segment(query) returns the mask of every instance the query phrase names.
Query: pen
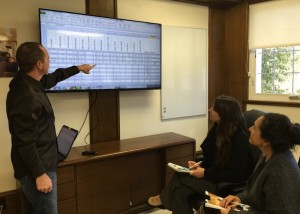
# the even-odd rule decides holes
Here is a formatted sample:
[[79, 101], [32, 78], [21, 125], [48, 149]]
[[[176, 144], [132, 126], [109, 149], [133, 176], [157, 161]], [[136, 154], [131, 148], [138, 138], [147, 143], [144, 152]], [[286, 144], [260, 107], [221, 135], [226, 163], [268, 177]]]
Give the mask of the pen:
[[197, 164], [198, 166], [203, 162], [201, 161], [198, 162], [192, 166], [188, 168], [190, 169], [194, 169]]
[[232, 204], [237, 204], [235, 205], [239, 206], [244, 209], [245, 207], [245, 209], [249, 209], [251, 207], [249, 205], [240, 203], [238, 202], [233, 201], [229, 203]]

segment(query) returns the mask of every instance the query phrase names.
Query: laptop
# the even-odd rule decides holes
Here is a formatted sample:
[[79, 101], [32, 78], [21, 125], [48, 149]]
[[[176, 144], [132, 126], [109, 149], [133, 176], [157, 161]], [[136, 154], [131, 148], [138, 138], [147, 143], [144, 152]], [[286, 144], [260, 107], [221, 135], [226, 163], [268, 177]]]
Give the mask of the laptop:
[[78, 131], [72, 128], [65, 125], [63, 125], [57, 137], [58, 150], [59, 156], [59, 161], [66, 159], [78, 134]]

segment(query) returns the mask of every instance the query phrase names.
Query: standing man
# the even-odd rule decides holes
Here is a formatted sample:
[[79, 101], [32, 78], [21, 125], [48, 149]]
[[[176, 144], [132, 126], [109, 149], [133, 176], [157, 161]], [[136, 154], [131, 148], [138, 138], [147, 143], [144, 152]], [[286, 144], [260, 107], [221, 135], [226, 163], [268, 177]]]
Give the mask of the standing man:
[[55, 119], [53, 110], [48, 98], [43, 89], [48, 89], [53, 87], [59, 82], [79, 73], [81, 71], [86, 74], [89, 74], [90, 70], [96, 66], [85, 64], [64, 69], [58, 69], [54, 72], [48, 75], [49, 63], [49, 56], [47, 51], [40, 43], [32, 42], [27, 42], [20, 45], [15, 56], [19, 66], [18, 74], [14, 77], [10, 83], [6, 103], [6, 108], [12, 144], [11, 153], [11, 160], [13, 165], [15, 178], [19, 180], [23, 191], [30, 205], [25, 213], [44, 214], [57, 214], [57, 182], [56, 173], [58, 161], [57, 138], [55, 128]]

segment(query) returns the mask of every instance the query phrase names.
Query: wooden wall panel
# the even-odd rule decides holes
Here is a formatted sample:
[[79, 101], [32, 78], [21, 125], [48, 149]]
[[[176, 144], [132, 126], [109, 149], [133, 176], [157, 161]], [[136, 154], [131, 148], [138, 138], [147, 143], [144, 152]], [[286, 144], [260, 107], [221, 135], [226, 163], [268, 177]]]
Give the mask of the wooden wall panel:
[[116, 140], [120, 140], [119, 121], [119, 91], [99, 91], [97, 92], [90, 92], [89, 97], [90, 106], [92, 106], [90, 110], [90, 131], [91, 141], [90, 139], [91, 144], [104, 142]]
[[224, 58], [225, 53], [224, 49], [225, 41], [225, 12], [223, 9], [209, 8], [209, 36], [208, 43], [209, 41], [208, 68], [208, 107], [212, 106], [214, 101], [215, 97], [226, 92], [224, 90], [225, 80], [226, 82], [225, 73], [226, 75], [225, 68], [225, 56]]
[[208, 87], [209, 94], [208, 99], [209, 106], [213, 105], [214, 98], [219, 95], [224, 94], [235, 97], [243, 106], [243, 101], [247, 99], [248, 93], [248, 83], [247, 79], [248, 63], [248, 3], [243, 3], [227, 9], [210, 8], [209, 17], [209, 50]]
[[234, 97], [239, 100], [241, 104], [247, 99], [248, 93], [248, 79], [247, 75], [248, 69], [248, 8], [248, 4], [240, 4], [226, 11], [225, 24], [225, 50], [224, 55], [226, 58], [226, 62], [225, 66], [226, 70], [226, 84], [225, 86], [227, 94]]
[[109, 17], [113, 18], [117, 17], [117, 0], [86, 0], [86, 10], [87, 14], [99, 16]]
[[[96, 91], [94, 92], [90, 92], [89, 96], [90, 104], [90, 144], [98, 143], [120, 139], [119, 120], [119, 91]], [[86, 6], [87, 14], [108, 17], [117, 17], [117, 0], [86, 0]]]

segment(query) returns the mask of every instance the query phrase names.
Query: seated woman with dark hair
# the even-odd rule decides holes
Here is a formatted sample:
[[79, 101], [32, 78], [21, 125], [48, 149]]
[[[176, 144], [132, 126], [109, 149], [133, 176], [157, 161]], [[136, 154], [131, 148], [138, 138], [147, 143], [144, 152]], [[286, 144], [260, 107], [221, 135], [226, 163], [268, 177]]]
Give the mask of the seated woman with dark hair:
[[[284, 115], [272, 113], [268, 113], [256, 120], [255, 124], [250, 129], [250, 143], [258, 147], [264, 154], [258, 162], [255, 170], [250, 178], [246, 189], [241, 193], [236, 196], [228, 196], [221, 201], [221, 206], [228, 208], [221, 211], [221, 214], [233, 213], [237, 212], [231, 209], [233, 202], [242, 203], [250, 205], [250, 211], [241, 211], [237, 213], [258, 214], [295, 214], [300, 212], [300, 171], [296, 161], [290, 149], [296, 145], [300, 145], [300, 124], [294, 124]], [[208, 208], [204, 208], [204, 213], [214, 213], [217, 211]], [[200, 210], [202, 210], [200, 213], [203, 213], [203, 206]]]
[[248, 166], [250, 153], [248, 140], [249, 136], [245, 127], [245, 123], [239, 102], [234, 98], [226, 96], [218, 96], [215, 100], [213, 105], [209, 110], [209, 116], [213, 124], [201, 146], [204, 155], [204, 159], [200, 165], [193, 161], [188, 161], [188, 166], [192, 169], [189, 174], [176, 172], [169, 183], [167, 184], [159, 195], [149, 198], [148, 203], [153, 206], [158, 206], [162, 205], [166, 208], [170, 210], [175, 214], [192, 214], [193, 210], [188, 200], [189, 196], [196, 194], [202, 194], [204, 199], [205, 191], [215, 192], [216, 183], [221, 181], [234, 182], [244, 181], [250, 175], [251, 171]]

